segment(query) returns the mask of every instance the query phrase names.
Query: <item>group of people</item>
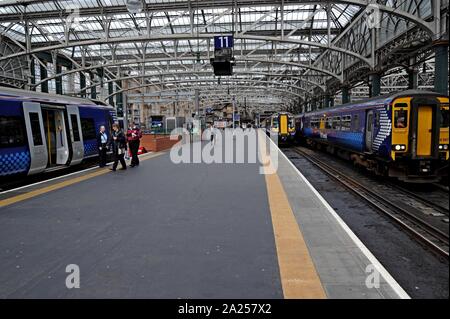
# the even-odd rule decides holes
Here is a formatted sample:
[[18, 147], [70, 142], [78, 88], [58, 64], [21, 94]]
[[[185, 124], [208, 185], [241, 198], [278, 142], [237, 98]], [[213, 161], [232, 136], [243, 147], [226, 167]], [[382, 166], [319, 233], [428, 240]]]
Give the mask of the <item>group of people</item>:
[[135, 123], [124, 133], [117, 122], [112, 125], [112, 130], [111, 137], [106, 131], [105, 126], [101, 126], [98, 134], [97, 135], [97, 139], [99, 150], [100, 160], [99, 167], [105, 167], [107, 163], [107, 153], [110, 148], [112, 150], [114, 163], [111, 169], [112, 171], [116, 171], [119, 161], [121, 165], [121, 170], [126, 170], [127, 166], [125, 160], [125, 155], [129, 146], [132, 159], [129, 167], [139, 166], [139, 160], [138, 153], [140, 144], [140, 140], [142, 137], [142, 133], [137, 124]]

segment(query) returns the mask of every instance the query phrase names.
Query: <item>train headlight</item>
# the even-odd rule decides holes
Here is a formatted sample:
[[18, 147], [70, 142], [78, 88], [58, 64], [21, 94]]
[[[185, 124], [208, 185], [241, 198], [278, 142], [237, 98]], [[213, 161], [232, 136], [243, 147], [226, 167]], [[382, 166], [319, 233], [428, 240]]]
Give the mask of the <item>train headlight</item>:
[[393, 146], [396, 152], [397, 151], [405, 151], [406, 149], [406, 145], [396, 145], [394, 146]]
[[449, 145], [447, 144], [443, 144], [445, 145], [439, 145], [439, 150], [443, 151], [442, 150], [448, 151], [447, 150], [449, 149]]

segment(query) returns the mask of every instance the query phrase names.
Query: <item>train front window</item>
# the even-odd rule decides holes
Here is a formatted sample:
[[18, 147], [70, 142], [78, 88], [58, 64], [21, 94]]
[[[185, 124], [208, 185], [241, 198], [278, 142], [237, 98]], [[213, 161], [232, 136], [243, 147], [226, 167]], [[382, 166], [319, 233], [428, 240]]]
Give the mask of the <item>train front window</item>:
[[0, 148], [9, 147], [16, 147], [25, 145], [25, 131], [23, 122], [20, 117], [0, 116]]
[[289, 129], [294, 129], [295, 127], [295, 119], [293, 118], [292, 117], [289, 121]]
[[278, 129], [279, 128], [279, 124], [278, 119], [273, 119], [273, 127], [274, 129]]
[[394, 120], [395, 128], [407, 128], [408, 124], [408, 111], [406, 110], [401, 109], [399, 110], [395, 110], [394, 115]]
[[450, 119], [449, 115], [449, 109], [441, 109], [441, 120], [440, 127], [443, 128], [449, 128], [449, 123]]

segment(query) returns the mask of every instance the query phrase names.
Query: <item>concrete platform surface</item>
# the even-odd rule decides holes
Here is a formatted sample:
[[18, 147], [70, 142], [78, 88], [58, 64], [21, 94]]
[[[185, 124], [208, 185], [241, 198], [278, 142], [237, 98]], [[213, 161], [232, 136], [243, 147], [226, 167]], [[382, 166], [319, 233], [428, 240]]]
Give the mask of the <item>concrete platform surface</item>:
[[[0, 298], [251, 298], [407, 298], [405, 293], [357, 239], [320, 196], [282, 154], [278, 153], [278, 172], [271, 175], [260, 175], [260, 165], [256, 163], [232, 164], [174, 164], [167, 153], [152, 156], [138, 167], [113, 173], [105, 170], [96, 170], [87, 174], [6, 194], [0, 195]], [[80, 271], [80, 289], [68, 289], [66, 266], [76, 264]], [[380, 285], [374, 288], [367, 287], [367, 268], [372, 264], [380, 275]], [[220, 140], [214, 147], [219, 149], [223, 146]]]

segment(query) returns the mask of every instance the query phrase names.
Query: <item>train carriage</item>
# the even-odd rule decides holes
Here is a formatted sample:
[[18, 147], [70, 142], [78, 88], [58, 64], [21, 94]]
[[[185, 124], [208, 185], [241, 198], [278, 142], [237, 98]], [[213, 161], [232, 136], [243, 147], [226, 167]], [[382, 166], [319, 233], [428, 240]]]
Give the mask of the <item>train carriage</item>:
[[89, 100], [6, 88], [0, 88], [0, 178], [12, 177], [18, 175], [30, 175], [52, 170], [60, 169], [79, 164], [88, 158], [98, 156], [98, 148], [96, 135], [100, 126], [104, 125], [109, 131], [115, 116], [115, 109], [109, 106]]
[[277, 138], [278, 143], [285, 144], [293, 142], [296, 133], [295, 124], [295, 119], [293, 115], [289, 113], [285, 112], [282, 112], [274, 114], [268, 118], [263, 122], [263, 126], [265, 129], [268, 136]]
[[361, 165], [379, 174], [398, 178], [406, 181], [421, 182], [437, 181], [448, 174], [449, 144], [449, 98], [432, 92], [416, 91], [407, 91], [351, 104], [301, 115], [297, 127], [300, 131], [301, 138], [311, 145], [324, 147], [329, 151], [346, 157], [356, 164]]

